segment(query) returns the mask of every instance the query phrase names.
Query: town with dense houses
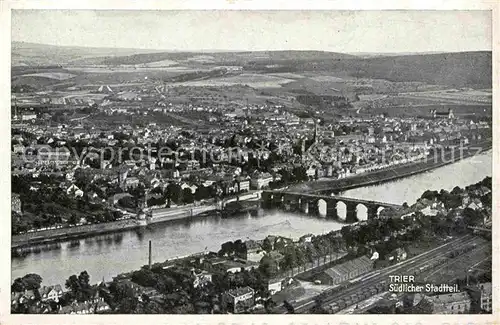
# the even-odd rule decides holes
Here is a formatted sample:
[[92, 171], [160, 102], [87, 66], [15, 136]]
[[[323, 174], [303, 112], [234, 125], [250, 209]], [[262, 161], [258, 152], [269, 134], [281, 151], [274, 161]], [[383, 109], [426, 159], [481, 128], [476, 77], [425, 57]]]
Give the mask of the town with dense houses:
[[[110, 43], [103, 47], [38, 44], [20, 37], [11, 43], [10, 126], [11, 223], [10, 228], [11, 314], [113, 315], [118, 314], [365, 314], [494, 314], [493, 238], [493, 162], [492, 50], [452, 51], [338, 52], [333, 49], [248, 50], [209, 48], [205, 50], [163, 50], [155, 44], [137, 46], [133, 38], [136, 31], [150, 28], [152, 42], [165, 42], [188, 27], [179, 22], [175, 31], [158, 27], [160, 18], [176, 23], [185, 13], [155, 12], [153, 16], [137, 11], [146, 24], [115, 23], [128, 21], [128, 15], [111, 10], [105, 14], [86, 12], [93, 19], [89, 31], [105, 20], [114, 34], [125, 28], [130, 49]], [[13, 10], [13, 35], [41, 20], [51, 25], [74, 19], [61, 12], [26, 14]], [[360, 31], [354, 40], [327, 41], [341, 49], [350, 42], [366, 48]], [[72, 23], [72, 38], [99, 40]], [[227, 16], [221, 15], [206, 27], [213, 36], [197, 32], [192, 35], [216, 37], [215, 26]], [[269, 13], [268, 25], [294, 12]], [[339, 26], [327, 33], [332, 40], [346, 31]], [[307, 24], [329, 19], [312, 12]], [[308, 32], [314, 43], [325, 37]], [[470, 26], [449, 24], [468, 33]], [[217, 39], [225, 45], [226, 27]], [[275, 41], [293, 44], [295, 36]], [[328, 24], [346, 19], [342, 14]], [[54, 35], [68, 32], [61, 27]], [[297, 22], [290, 18], [283, 26]]]
[[[87, 271], [69, 277], [64, 285], [42, 286], [43, 280], [35, 273], [15, 280], [12, 286], [12, 310], [16, 312], [86, 314], [95, 313], [255, 313], [263, 312], [279, 313], [283, 300], [288, 305], [297, 292], [300, 280], [309, 279], [315, 283], [337, 287], [347, 281], [403, 261], [416, 255], [420, 243], [434, 240], [440, 242], [451, 236], [467, 233], [470, 227], [491, 223], [491, 178], [487, 178], [464, 189], [457, 187], [451, 191], [426, 191], [416, 203], [377, 219], [344, 226], [341, 230], [323, 235], [305, 235], [298, 240], [271, 235], [261, 240], [236, 241], [223, 243], [218, 252], [204, 252], [177, 259], [146, 265], [139, 270], [117, 275], [112, 282], [103, 282], [92, 285]], [[465, 279], [456, 274], [453, 280], [461, 290], [457, 293], [436, 295], [416, 294], [392, 295], [379, 301], [366, 312], [383, 313], [448, 313], [491, 312], [491, 271], [479, 268]], [[462, 258], [461, 254], [475, 249], [492, 239], [485, 237], [449, 253], [438, 262], [452, 264]], [[375, 286], [365, 289], [372, 294], [382, 293], [382, 287]], [[336, 303], [322, 312], [334, 311], [340, 306]], [[401, 218], [393, 219], [392, 213], [398, 214]]]

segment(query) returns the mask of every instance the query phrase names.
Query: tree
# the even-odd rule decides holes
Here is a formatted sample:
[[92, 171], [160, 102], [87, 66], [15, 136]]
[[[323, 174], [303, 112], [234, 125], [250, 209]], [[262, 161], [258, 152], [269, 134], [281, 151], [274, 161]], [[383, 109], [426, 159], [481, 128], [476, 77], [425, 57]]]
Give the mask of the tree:
[[32, 273], [25, 275], [22, 279], [22, 281], [26, 290], [36, 290], [40, 288], [42, 282], [42, 278], [40, 275]]
[[457, 186], [453, 188], [451, 192], [451, 194], [456, 195], [463, 193], [463, 189], [462, 189], [458, 186]]
[[182, 189], [180, 185], [178, 184], [172, 183], [167, 186], [167, 198], [169, 199], [169, 203], [171, 201], [176, 203], [180, 203], [182, 200]]
[[78, 222], [79, 224], [80, 218], [74, 214], [71, 214], [68, 219], [67, 222], [68, 224], [72, 225], [76, 225]]
[[269, 253], [270, 252], [272, 251], [273, 247], [273, 246], [269, 238], [270, 237], [266, 237], [263, 241], [262, 246], [263, 250], [264, 250]]
[[202, 185], [200, 185], [197, 189], [195, 193], [195, 199], [198, 201], [209, 198], [210, 196], [210, 192], [208, 188]]
[[421, 198], [424, 199], [433, 200], [439, 196], [437, 195], [439, 195], [437, 191], [426, 190], [422, 195]]
[[82, 271], [79, 276], [72, 275], [67, 279], [65, 283], [65, 287], [71, 291], [72, 297], [74, 299], [81, 302], [86, 301], [90, 299], [92, 295], [92, 288], [90, 284], [90, 277], [87, 271]]
[[194, 202], [194, 197], [192, 192], [190, 188], [186, 188], [182, 191], [182, 195], [184, 203], [185, 203], [189, 204]]
[[237, 256], [241, 258], [246, 258], [247, 252], [247, 248], [245, 244], [240, 240], [242, 239], [239, 239], [235, 241], [233, 245], [234, 251]]
[[130, 196], [126, 196], [118, 200], [118, 205], [119, 205], [125, 208], [131, 209], [135, 209], [137, 206], [137, 201], [132, 197]]
[[277, 268], [276, 261], [269, 256], [265, 254], [260, 261], [259, 265], [259, 269], [266, 277], [270, 277], [276, 273], [277, 272]]
[[233, 255], [235, 250], [234, 247], [234, 243], [231, 241], [230, 241], [223, 243], [221, 246], [221, 248], [218, 253], [221, 256], [228, 255], [226, 256], [231, 256]]
[[16, 278], [11, 286], [11, 291], [14, 292], [23, 292], [26, 290], [25, 285], [25, 284], [22, 279], [23, 278]]

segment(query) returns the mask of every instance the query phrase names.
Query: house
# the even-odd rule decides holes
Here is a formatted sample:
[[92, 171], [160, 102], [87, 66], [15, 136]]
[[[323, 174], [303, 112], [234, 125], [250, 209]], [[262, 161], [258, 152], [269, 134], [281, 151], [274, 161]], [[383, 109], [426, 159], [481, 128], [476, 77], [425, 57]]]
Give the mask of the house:
[[71, 154], [69, 149], [63, 147], [57, 148], [53, 148], [44, 145], [37, 148], [37, 164], [41, 164], [46, 165], [51, 164], [60, 165], [69, 163]]
[[191, 272], [191, 276], [193, 285], [194, 288], [201, 287], [202, 287], [212, 282], [212, 274], [204, 270], [197, 270], [193, 269]]
[[27, 114], [22, 114], [21, 116], [21, 120], [23, 121], [27, 121], [34, 120], [38, 117], [37, 116], [35, 113], [25, 113]]
[[22, 204], [20, 199], [20, 195], [15, 193], [12, 193], [11, 198], [11, 211], [13, 211], [17, 213], [22, 214]]
[[250, 179], [248, 178], [240, 178], [237, 182], [238, 192], [249, 191], [250, 189]]
[[222, 294], [222, 306], [227, 310], [233, 313], [240, 313], [245, 311], [254, 306], [255, 300], [254, 296], [256, 292], [249, 286], [245, 287], [229, 290]]
[[472, 199], [471, 202], [468, 203], [466, 207], [475, 210], [479, 210], [483, 208], [483, 205], [480, 199], [474, 198], [476, 199]]
[[302, 243], [310, 243], [312, 241], [313, 235], [311, 234], [307, 234], [305, 235], [304, 235], [299, 238], [299, 242]]
[[66, 192], [68, 195], [72, 195], [76, 197], [82, 197], [84, 193], [83, 192], [82, 190], [78, 188], [75, 184], [73, 184], [67, 188]]
[[186, 183], [183, 183], [181, 186], [181, 188], [182, 190], [189, 189], [191, 193], [195, 193], [198, 187], [195, 185], [190, 185]]
[[271, 174], [267, 173], [256, 173], [251, 177], [250, 182], [250, 188], [259, 190], [263, 188], [268, 187], [270, 182], [274, 180]]
[[278, 278], [279, 279], [269, 279], [268, 284], [268, 290], [271, 295], [273, 295], [282, 290], [283, 290], [283, 286], [282, 279]]
[[58, 302], [60, 297], [62, 297], [63, 293], [62, 287], [59, 285], [54, 285], [56, 286], [51, 286], [47, 287], [45, 286], [41, 288], [39, 292], [40, 292], [41, 300], [43, 301], [47, 301], [51, 300], [57, 302]]
[[36, 298], [35, 294], [33, 290], [25, 290], [24, 295], [24, 297], [28, 300], [34, 300]]
[[129, 177], [125, 179], [124, 184], [125, 189], [134, 188], [138, 187], [139, 185], [139, 179], [136, 177]]
[[486, 283], [481, 283], [477, 286], [480, 290], [480, 306], [481, 310], [483, 310], [487, 312], [491, 312], [492, 310], [492, 284], [493, 283], [490, 282]]
[[98, 302], [96, 303], [95, 307], [95, 311], [96, 313], [101, 312], [105, 312], [111, 310], [110, 305], [105, 302], [103, 298], [100, 298]]
[[200, 163], [196, 160], [189, 160], [184, 164], [185, 170], [190, 171], [196, 170], [200, 168]]
[[74, 314], [73, 307], [74, 306], [62, 306], [64, 307], [60, 307], [59, 311], [58, 309], [58, 314]]
[[306, 174], [309, 179], [312, 179], [316, 177], [317, 170], [316, 169], [314, 166], [310, 166], [306, 171]]
[[11, 303], [12, 305], [21, 304], [27, 301], [28, 300], [24, 295], [22, 292], [12, 292], [11, 295]]
[[20, 144], [15, 144], [17, 145], [13, 145], [13, 153], [16, 154], [23, 154], [25, 153], [25, 149], [26, 149], [24, 145]]
[[246, 247], [246, 260], [254, 262], [259, 262], [265, 254], [265, 252], [262, 248], [260, 244], [253, 240], [248, 240], [244, 243]]
[[74, 303], [73, 308], [73, 310], [72, 315], [73, 313], [78, 314], [93, 314], [95, 309], [95, 308], [92, 303], [86, 301], [84, 302], [78, 303]]
[[460, 292], [458, 293], [444, 294], [428, 297], [427, 296], [427, 300], [432, 304], [432, 314], [464, 314], [469, 313], [471, 302], [470, 296], [465, 292]]
[[385, 298], [378, 301], [370, 308], [367, 311], [368, 314], [394, 314], [396, 313], [396, 309], [398, 306], [398, 302], [397, 300], [385, 299]]
[[407, 254], [404, 248], [397, 248], [385, 256], [385, 260], [391, 261], [398, 262], [405, 260], [407, 258]]

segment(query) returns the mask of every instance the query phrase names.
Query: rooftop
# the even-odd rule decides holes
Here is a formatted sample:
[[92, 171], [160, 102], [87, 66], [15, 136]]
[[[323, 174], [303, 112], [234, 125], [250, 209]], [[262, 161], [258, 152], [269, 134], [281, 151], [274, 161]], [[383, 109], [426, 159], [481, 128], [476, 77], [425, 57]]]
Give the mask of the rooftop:
[[247, 286], [248, 287], [243, 287], [229, 290], [227, 292], [230, 296], [237, 297], [250, 293], [254, 293], [254, 290], [251, 288]]

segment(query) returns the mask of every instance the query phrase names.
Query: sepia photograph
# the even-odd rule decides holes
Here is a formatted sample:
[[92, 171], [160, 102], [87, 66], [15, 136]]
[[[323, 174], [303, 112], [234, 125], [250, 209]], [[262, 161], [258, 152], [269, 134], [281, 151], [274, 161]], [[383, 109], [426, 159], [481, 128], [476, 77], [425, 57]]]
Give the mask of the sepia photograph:
[[4, 118], [10, 121], [10, 172], [10, 190], [4, 185], [10, 200], [10, 289], [10, 314], [79, 315], [153, 314], [278, 315], [290, 314], [345, 315], [412, 315], [491, 314], [495, 310], [492, 232], [494, 200], [493, 155], [493, 14], [491, 10], [188, 10], [12, 9], [10, 13], [10, 114]]

